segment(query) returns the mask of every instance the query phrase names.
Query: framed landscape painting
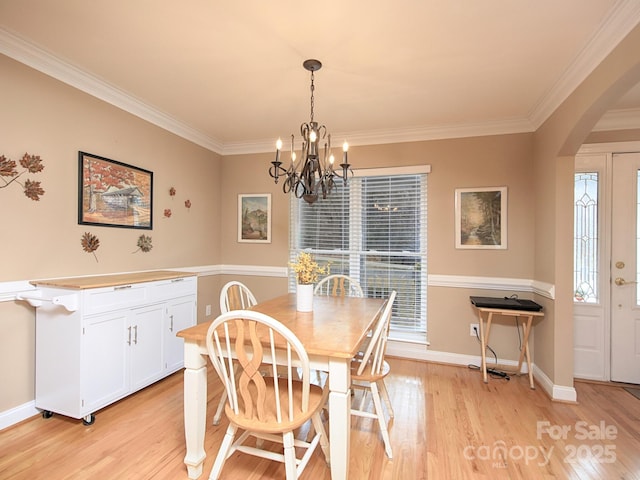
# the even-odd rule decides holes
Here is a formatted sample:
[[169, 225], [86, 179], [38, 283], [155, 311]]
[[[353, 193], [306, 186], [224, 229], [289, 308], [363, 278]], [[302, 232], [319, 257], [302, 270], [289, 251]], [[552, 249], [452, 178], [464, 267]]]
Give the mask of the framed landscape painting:
[[238, 194], [238, 242], [253, 243], [271, 243], [271, 194]]
[[78, 224], [152, 230], [153, 173], [149, 171], [106, 158], [84, 152], [78, 152], [78, 175], [79, 179], [78, 192]]
[[459, 249], [507, 249], [507, 187], [481, 187], [479, 188], [460, 188], [455, 190], [455, 246]]

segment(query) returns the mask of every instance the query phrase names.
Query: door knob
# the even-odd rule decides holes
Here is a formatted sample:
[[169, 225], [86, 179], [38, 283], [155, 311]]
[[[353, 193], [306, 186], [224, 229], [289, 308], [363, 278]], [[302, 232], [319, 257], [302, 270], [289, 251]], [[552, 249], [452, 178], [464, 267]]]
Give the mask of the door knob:
[[629, 284], [633, 284], [637, 283], [636, 281], [632, 281], [630, 282], [620, 277], [617, 277], [614, 281], [614, 282], [617, 286], [621, 286]]

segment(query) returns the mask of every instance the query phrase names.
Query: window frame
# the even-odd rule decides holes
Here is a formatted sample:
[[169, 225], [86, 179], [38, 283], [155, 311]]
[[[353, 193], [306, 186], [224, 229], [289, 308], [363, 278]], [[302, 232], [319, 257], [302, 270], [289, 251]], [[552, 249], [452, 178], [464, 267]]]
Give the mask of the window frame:
[[[427, 197], [428, 175], [431, 170], [430, 164], [414, 166], [359, 169], [354, 170], [353, 178], [372, 177], [385, 177], [415, 175], [425, 175], [424, 182], [422, 186], [420, 204], [422, 208], [419, 213], [424, 226], [419, 235], [419, 252], [413, 252], [408, 256], [415, 256], [420, 259], [421, 268], [419, 273], [421, 294], [419, 303], [414, 305], [420, 312], [418, 321], [419, 325], [424, 325], [424, 331], [420, 330], [409, 331], [392, 328], [389, 339], [422, 343], [427, 343], [427, 298], [428, 284], [427, 261]], [[355, 280], [360, 281], [360, 274], [361, 258], [366, 257], [366, 252], [362, 252], [362, 245], [363, 241], [361, 228], [364, 211], [362, 207], [361, 196], [362, 192], [361, 183], [350, 179], [349, 186], [350, 191], [349, 208], [349, 244], [348, 251], [341, 250], [348, 258], [350, 274]], [[299, 251], [317, 251], [317, 249], [305, 249], [298, 247], [299, 241], [300, 210], [298, 207], [300, 200], [291, 195], [290, 200], [290, 230], [289, 253], [290, 261], [294, 260]], [[295, 292], [295, 277], [289, 269], [289, 292]]]

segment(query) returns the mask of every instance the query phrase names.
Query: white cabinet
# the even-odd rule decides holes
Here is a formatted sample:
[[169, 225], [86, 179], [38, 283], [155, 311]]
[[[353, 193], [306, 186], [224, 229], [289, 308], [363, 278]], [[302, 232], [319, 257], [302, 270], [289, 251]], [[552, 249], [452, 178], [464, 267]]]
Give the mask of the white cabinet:
[[151, 306], [132, 309], [128, 333], [127, 343], [129, 347], [131, 371], [131, 389], [137, 390], [146, 386], [163, 377], [163, 367], [164, 363], [163, 352], [163, 319], [166, 309], [166, 304], [158, 304]]
[[[43, 410], [46, 417], [53, 412], [76, 418], [83, 418], [86, 423], [92, 423], [96, 411], [174, 372], [183, 367], [183, 341], [175, 333], [196, 324], [197, 276], [180, 272], [146, 272], [142, 274], [135, 274], [51, 280], [44, 282], [34, 282], [44, 300], [36, 311], [36, 407]], [[77, 294], [77, 310], [70, 311], [46, 299]]]
[[[79, 418], [93, 412], [126, 395], [130, 392], [129, 357], [130, 346], [123, 340], [129, 325], [129, 313], [126, 309], [87, 317], [83, 323], [81, 338], [80, 372], [80, 387], [78, 391], [80, 402], [76, 411], [59, 411], [59, 413]], [[49, 404], [47, 397], [59, 386], [53, 385], [43, 390], [44, 379], [42, 378], [45, 371], [54, 378], [61, 373], [61, 368], [70, 368], [57, 362], [50, 363], [48, 348], [40, 344], [36, 354], [37, 359], [36, 378], [36, 406], [51, 411], [57, 411], [58, 403]], [[37, 325], [37, 329], [46, 328], [41, 325]], [[42, 364], [48, 360], [47, 365]]]
[[196, 307], [196, 303], [190, 300], [190, 297], [180, 297], [169, 302], [167, 306], [167, 312], [164, 324], [165, 333], [164, 338], [164, 368], [167, 373], [176, 371], [184, 366], [184, 340], [176, 336], [176, 333], [196, 324], [190, 320], [197, 317]]

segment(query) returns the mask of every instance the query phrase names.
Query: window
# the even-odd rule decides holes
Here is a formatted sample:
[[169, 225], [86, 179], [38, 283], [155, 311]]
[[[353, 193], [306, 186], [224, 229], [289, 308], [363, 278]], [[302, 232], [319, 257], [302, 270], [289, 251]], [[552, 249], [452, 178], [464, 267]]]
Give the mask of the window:
[[[426, 292], [427, 288], [426, 237], [427, 173], [400, 173], [393, 169], [377, 169], [369, 172], [362, 170], [350, 179], [346, 189], [340, 181], [337, 190], [312, 205], [291, 196], [290, 258], [292, 262], [301, 250], [312, 252], [320, 264], [330, 263], [332, 274], [342, 273], [351, 276], [359, 282], [366, 296], [384, 298], [394, 289], [398, 294], [394, 305], [391, 327], [391, 338], [421, 341], [426, 341]], [[290, 290], [295, 291], [295, 276], [290, 276]]]
[[598, 266], [599, 257], [598, 218], [598, 172], [579, 172], [574, 175], [574, 302], [596, 303], [599, 301]]

